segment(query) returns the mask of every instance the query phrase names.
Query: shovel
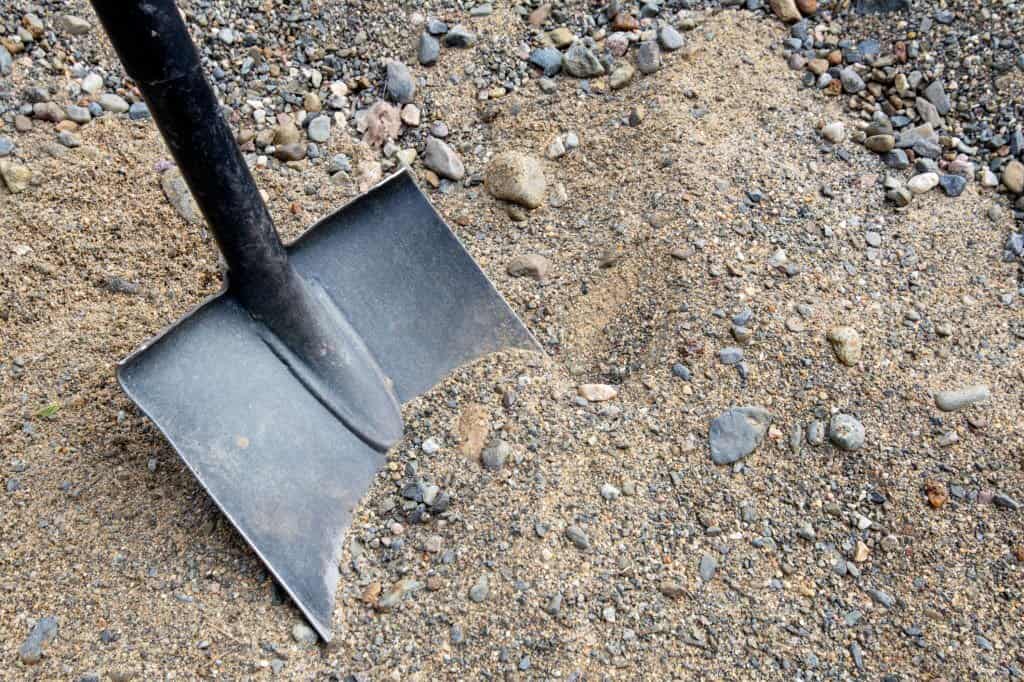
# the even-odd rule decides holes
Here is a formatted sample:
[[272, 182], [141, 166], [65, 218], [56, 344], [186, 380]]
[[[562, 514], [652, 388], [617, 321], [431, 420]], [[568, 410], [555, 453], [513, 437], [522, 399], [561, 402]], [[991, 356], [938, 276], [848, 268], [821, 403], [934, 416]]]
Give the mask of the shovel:
[[455, 367], [502, 348], [540, 351], [539, 345], [416, 186], [408, 171], [399, 172], [309, 229], [293, 243], [284, 247], [200, 66], [199, 57], [173, 0], [93, 0], [93, 5], [126, 70], [139, 87], [229, 266], [225, 287], [119, 364], [117, 374], [123, 389], [156, 426], [324, 640], [329, 640], [341, 545], [355, 507], [385, 462], [384, 453], [403, 436], [400, 405], [430, 388]]

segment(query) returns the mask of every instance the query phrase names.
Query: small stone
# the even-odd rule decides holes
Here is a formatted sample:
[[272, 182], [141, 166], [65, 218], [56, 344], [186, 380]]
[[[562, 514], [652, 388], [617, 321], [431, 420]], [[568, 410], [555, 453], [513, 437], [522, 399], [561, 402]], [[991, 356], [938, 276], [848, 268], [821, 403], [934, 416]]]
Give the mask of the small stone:
[[313, 629], [303, 622], [298, 622], [293, 626], [291, 631], [292, 637], [300, 646], [309, 647], [316, 644], [318, 637]]
[[81, 84], [82, 90], [88, 94], [95, 94], [103, 88], [104, 83], [102, 77], [98, 74], [94, 72], [91, 72], [82, 79]]
[[506, 272], [513, 277], [529, 277], [539, 282], [546, 281], [551, 265], [549, 260], [540, 254], [532, 253], [516, 257], [506, 266]]
[[609, 77], [609, 87], [613, 90], [618, 90], [624, 87], [630, 83], [635, 75], [635, 71], [633, 67], [627, 63], [620, 63], [614, 66]]
[[854, 416], [840, 413], [833, 416], [830, 422], [828, 436], [831, 442], [841, 450], [850, 451], [859, 450], [865, 443], [865, 428]]
[[579, 550], [586, 550], [590, 548], [590, 542], [586, 533], [578, 526], [574, 524], [566, 527], [564, 533], [566, 538], [576, 546]]
[[114, 93], [106, 93], [101, 95], [98, 101], [103, 110], [115, 113], [124, 113], [129, 111], [130, 106], [124, 98]]
[[427, 139], [423, 157], [423, 163], [425, 167], [437, 173], [440, 177], [456, 181], [461, 180], [465, 175], [465, 169], [462, 161], [458, 154], [446, 143], [432, 136]]
[[914, 194], [922, 194], [932, 190], [938, 186], [940, 179], [938, 174], [933, 172], [926, 172], [912, 177], [907, 183], [907, 188], [911, 190]]
[[772, 420], [772, 415], [762, 407], [747, 406], [729, 409], [713, 420], [709, 434], [709, 441], [712, 461], [717, 464], [732, 464], [749, 455], [760, 445]]
[[718, 563], [714, 556], [710, 554], [705, 554], [700, 558], [698, 569], [701, 579], [705, 582], [711, 581], [717, 569]]
[[840, 73], [840, 80], [844, 91], [848, 94], [855, 94], [860, 92], [865, 89], [866, 85], [861, 77], [853, 67], [846, 67]]
[[895, 137], [890, 134], [882, 134], [869, 137], [865, 140], [865, 145], [868, 149], [877, 153], [885, 153], [894, 149], [895, 145]]
[[990, 391], [987, 385], [976, 385], [957, 390], [945, 391], [936, 392], [934, 397], [936, 405], [940, 410], [948, 412], [952, 411], [956, 411], [977, 403], [987, 401], [990, 397]]
[[478, 603], [485, 601], [489, 595], [489, 582], [486, 575], [482, 574], [477, 579], [470, 589], [468, 594], [471, 601]]
[[147, 105], [143, 102], [136, 102], [130, 105], [128, 113], [131, 120], [145, 120], [151, 118], [151, 115]]
[[736, 347], [727, 347], [719, 350], [719, 360], [726, 365], [734, 365], [741, 362], [744, 357], [743, 349]]
[[43, 648], [57, 636], [59, 628], [56, 619], [52, 617], [45, 617], [39, 619], [31, 629], [28, 636], [19, 647], [18, 653], [20, 661], [28, 666], [39, 662], [43, 655]]
[[600, 490], [601, 497], [608, 501], [612, 501], [619, 498], [621, 494], [621, 490], [617, 487], [610, 483], [604, 483]]
[[660, 49], [657, 42], [653, 41], [646, 41], [639, 44], [636, 54], [637, 69], [644, 74], [651, 74], [656, 72], [661, 68], [662, 64]]
[[574, 42], [563, 55], [563, 68], [570, 75], [577, 78], [591, 78], [605, 74], [605, 70], [595, 54], [581, 42]]
[[447, 47], [460, 48], [468, 48], [476, 44], [477, 39], [476, 35], [460, 24], [451, 28], [444, 37], [444, 43]]
[[1019, 511], [1024, 508], [1024, 504], [1004, 493], [995, 493], [992, 498], [992, 504], [1001, 508], [1013, 511]]
[[529, 59], [530, 64], [540, 69], [544, 76], [551, 77], [556, 75], [562, 70], [563, 55], [556, 47], [545, 47], [533, 50], [530, 54]]
[[795, 23], [801, 20], [802, 16], [794, 0], [770, 0], [769, 3], [774, 14], [781, 20], [787, 23]]
[[951, 110], [951, 102], [945, 90], [944, 83], [940, 80], [935, 80], [926, 88], [924, 94], [927, 99], [936, 109], [940, 115], [946, 115]]
[[306, 144], [296, 143], [291, 143], [275, 147], [274, 155], [278, 160], [285, 161], [297, 161], [305, 158], [307, 149]]
[[560, 27], [546, 33], [547, 37], [556, 48], [564, 49], [570, 46], [576, 38], [570, 29], [566, 27]]
[[893, 607], [896, 603], [895, 598], [885, 591], [877, 589], [868, 589], [867, 592], [875, 602], [888, 609]]
[[1004, 168], [1002, 174], [1002, 183], [1009, 191], [1018, 194], [1024, 193], [1024, 164], [1016, 160], [1011, 160]]
[[959, 197], [963, 192], [967, 184], [967, 179], [963, 176], [952, 174], [942, 174], [939, 179], [939, 185], [947, 196], [952, 197]]
[[330, 139], [331, 125], [331, 120], [329, 116], [323, 115], [318, 115], [311, 120], [307, 128], [307, 134], [310, 140], [317, 143], [325, 143]]
[[859, 334], [854, 328], [846, 326], [838, 326], [828, 330], [827, 339], [840, 363], [846, 366], [854, 366], [860, 361], [862, 352], [862, 344]]
[[826, 140], [834, 144], [842, 142], [846, 136], [845, 126], [842, 122], [836, 121], [823, 126], [820, 132], [822, 137]]
[[80, 17], [74, 15], [66, 14], [58, 17], [54, 22], [55, 27], [62, 32], [75, 36], [87, 34], [91, 29], [91, 23]]
[[19, 193], [27, 189], [32, 178], [32, 172], [27, 166], [7, 159], [0, 159], [0, 174], [8, 190], [13, 194]]
[[685, 587], [677, 580], [668, 579], [663, 581], [659, 584], [659, 592], [670, 599], [677, 599], [685, 594]]
[[185, 221], [191, 224], [199, 224], [201, 220], [201, 215], [198, 207], [182, 175], [176, 167], [171, 167], [161, 174], [160, 181], [161, 187], [168, 201]]
[[593, 383], [591, 384], [582, 384], [578, 386], [578, 392], [581, 397], [590, 402], [602, 402], [614, 399], [618, 394], [617, 389], [613, 386], [606, 384], [599, 384]]
[[440, 52], [440, 43], [438, 39], [428, 33], [423, 33], [420, 37], [417, 50], [418, 60], [421, 65], [428, 66], [435, 64], [439, 58]]
[[931, 508], [938, 509], [944, 506], [949, 499], [949, 495], [946, 486], [938, 480], [930, 479], [925, 482], [924, 487], [925, 493]]
[[505, 152], [495, 156], [488, 165], [485, 175], [485, 187], [493, 197], [515, 203], [529, 209], [537, 208], [542, 204], [547, 187], [542, 163], [534, 157], [517, 152]]
[[511, 446], [503, 440], [497, 440], [481, 452], [481, 462], [484, 467], [491, 470], [498, 470], [503, 467], [512, 451]]
[[415, 94], [416, 86], [408, 67], [403, 62], [391, 61], [387, 63], [384, 93], [386, 98], [397, 103], [404, 104], [412, 101]]
[[670, 52], [680, 49], [684, 43], [683, 39], [676, 29], [669, 24], [663, 24], [658, 32], [658, 41], [663, 50]]

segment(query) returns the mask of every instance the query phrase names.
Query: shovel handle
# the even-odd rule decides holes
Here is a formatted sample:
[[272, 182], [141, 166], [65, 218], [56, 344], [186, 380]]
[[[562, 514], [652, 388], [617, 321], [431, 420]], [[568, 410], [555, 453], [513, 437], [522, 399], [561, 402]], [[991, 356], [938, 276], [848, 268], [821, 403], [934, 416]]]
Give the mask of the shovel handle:
[[272, 220], [223, 115], [215, 94], [203, 74], [198, 54], [174, 0], [90, 0], [127, 73], [137, 84], [179, 168], [214, 235], [228, 265], [232, 287], [244, 291], [275, 291], [275, 284], [290, 279], [286, 253], [274, 227]]

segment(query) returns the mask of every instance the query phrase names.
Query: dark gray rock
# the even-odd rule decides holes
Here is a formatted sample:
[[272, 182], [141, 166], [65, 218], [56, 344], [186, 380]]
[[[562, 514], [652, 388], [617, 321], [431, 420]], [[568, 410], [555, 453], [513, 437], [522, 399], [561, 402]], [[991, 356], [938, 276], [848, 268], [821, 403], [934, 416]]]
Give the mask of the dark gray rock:
[[846, 67], [840, 73], [840, 78], [844, 91], [848, 94], [855, 94], [860, 92], [865, 89], [866, 85], [861, 76], [851, 67]]
[[732, 464], [747, 456], [755, 450], [762, 441], [772, 420], [772, 415], [762, 407], [747, 406], [728, 409], [713, 421], [710, 428], [709, 439], [712, 461], [717, 464]]
[[451, 28], [445, 36], [443, 40], [445, 46], [456, 48], [468, 48], [473, 46], [477, 41], [477, 36], [466, 28], [460, 24]]
[[574, 524], [569, 526], [564, 530], [565, 537], [573, 543], [579, 550], [586, 550], [590, 548], [590, 542], [586, 533], [578, 526]]
[[420, 64], [426, 66], [432, 65], [436, 63], [440, 53], [440, 43], [437, 38], [427, 33], [423, 33], [420, 37], [418, 47], [418, 59]]
[[926, 98], [936, 109], [940, 115], [946, 115], [951, 110], [951, 103], [942, 80], [935, 80], [927, 86], [924, 92]]
[[941, 174], [939, 183], [946, 195], [952, 197], [957, 197], [961, 195], [967, 185], [967, 181], [963, 176], [948, 174]]
[[653, 41], [647, 41], [640, 43], [636, 53], [636, 61], [638, 70], [644, 74], [650, 74], [654, 73], [660, 69], [662, 65], [660, 49], [657, 42]]
[[386, 71], [385, 90], [384, 94], [387, 99], [403, 104], [411, 102], [415, 94], [416, 87], [409, 69], [403, 62], [392, 61], [387, 64]]
[[910, 0], [856, 0], [855, 6], [855, 12], [860, 15], [873, 14], [883, 14], [901, 11], [908, 11], [910, 8]]

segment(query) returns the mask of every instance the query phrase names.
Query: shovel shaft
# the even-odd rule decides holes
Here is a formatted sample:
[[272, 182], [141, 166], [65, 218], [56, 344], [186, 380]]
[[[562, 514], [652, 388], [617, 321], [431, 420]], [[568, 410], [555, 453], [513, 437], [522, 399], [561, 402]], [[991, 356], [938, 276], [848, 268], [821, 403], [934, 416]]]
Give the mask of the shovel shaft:
[[291, 276], [285, 251], [247, 166], [222, 115], [216, 96], [203, 75], [199, 58], [183, 20], [173, 0], [92, 0], [92, 4], [120, 58], [127, 73], [137, 84], [166, 142], [212, 231], [228, 265], [232, 288], [242, 292], [274, 292], [286, 288]]

